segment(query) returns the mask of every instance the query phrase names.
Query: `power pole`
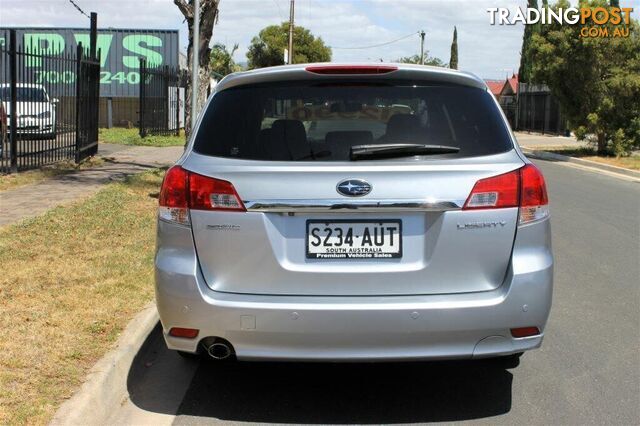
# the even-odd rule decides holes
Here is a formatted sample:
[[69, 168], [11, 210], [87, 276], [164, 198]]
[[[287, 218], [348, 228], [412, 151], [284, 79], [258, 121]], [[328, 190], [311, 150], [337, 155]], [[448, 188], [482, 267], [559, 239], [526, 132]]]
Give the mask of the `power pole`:
[[421, 51], [420, 58], [420, 64], [423, 65], [424, 65], [424, 43], [425, 33], [422, 29], [419, 33], [419, 34], [421, 38], [420, 51]]
[[200, 9], [200, 5], [199, 0], [193, 0], [193, 37], [192, 54], [191, 99], [191, 126], [192, 132], [195, 128], [197, 117], [197, 113], [199, 78], [199, 43]]
[[289, 29], [288, 52], [287, 64], [293, 64], [293, 44], [294, 22], [294, 0], [290, 0], [290, 10]]

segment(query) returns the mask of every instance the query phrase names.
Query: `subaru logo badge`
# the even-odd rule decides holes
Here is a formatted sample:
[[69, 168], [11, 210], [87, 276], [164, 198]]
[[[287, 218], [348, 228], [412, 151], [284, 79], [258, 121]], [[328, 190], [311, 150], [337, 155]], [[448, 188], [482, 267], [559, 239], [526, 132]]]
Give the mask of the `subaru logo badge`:
[[354, 197], [367, 195], [371, 192], [372, 186], [367, 182], [363, 180], [359, 179], [345, 179], [347, 180], [340, 181], [336, 187], [337, 192], [345, 196], [349, 196]]

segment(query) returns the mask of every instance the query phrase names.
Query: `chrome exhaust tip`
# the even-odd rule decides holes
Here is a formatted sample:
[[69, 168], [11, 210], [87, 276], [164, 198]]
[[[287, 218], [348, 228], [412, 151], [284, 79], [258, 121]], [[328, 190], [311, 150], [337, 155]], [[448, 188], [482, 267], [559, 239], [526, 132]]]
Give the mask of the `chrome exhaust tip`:
[[225, 343], [219, 342], [215, 342], [207, 347], [207, 352], [212, 359], [219, 360], [224, 360], [230, 357], [232, 353], [232, 351], [229, 345]]

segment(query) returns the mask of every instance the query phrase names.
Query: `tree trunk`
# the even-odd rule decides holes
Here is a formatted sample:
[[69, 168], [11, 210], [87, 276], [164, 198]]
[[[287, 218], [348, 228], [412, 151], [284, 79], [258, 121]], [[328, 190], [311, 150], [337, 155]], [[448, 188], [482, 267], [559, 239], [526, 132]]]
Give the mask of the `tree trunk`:
[[[209, 89], [211, 69], [210, 60], [210, 50], [209, 45], [212, 37], [214, 24], [217, 23], [219, 0], [200, 0], [200, 11], [199, 44], [197, 51], [199, 55], [199, 66], [197, 87], [195, 91], [195, 95], [197, 100], [197, 112], [201, 111], [206, 101]], [[194, 17], [193, 0], [173, 0], [184, 16], [188, 26], [189, 40], [187, 55], [189, 77], [187, 81], [185, 105], [185, 134], [188, 140], [191, 130], [191, 117], [192, 113], [191, 109], [193, 92], [191, 78], [193, 55], [194, 50], [193, 41], [193, 23]]]
[[606, 134], [604, 133], [597, 133], [597, 154], [599, 155], [603, 155], [607, 154], [607, 141]]

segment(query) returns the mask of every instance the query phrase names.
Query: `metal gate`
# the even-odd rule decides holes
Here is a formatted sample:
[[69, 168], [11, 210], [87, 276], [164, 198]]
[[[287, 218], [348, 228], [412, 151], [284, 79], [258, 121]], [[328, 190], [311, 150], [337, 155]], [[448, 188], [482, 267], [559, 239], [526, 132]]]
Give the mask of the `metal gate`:
[[78, 79], [76, 99], [77, 104], [76, 125], [76, 136], [75, 161], [78, 162], [86, 158], [97, 154], [98, 146], [99, 92], [99, 78], [100, 74], [99, 53], [97, 58], [85, 57], [81, 44], [77, 50], [78, 64]]
[[[74, 53], [47, 54], [35, 53], [28, 46], [18, 47], [15, 30], [10, 30], [8, 43], [0, 46], [0, 173], [8, 173], [37, 168], [44, 165], [68, 159], [78, 161], [97, 153], [98, 139], [99, 53], [92, 54], [80, 44]], [[54, 52], [62, 52], [64, 49], [49, 49]]]
[[184, 89], [186, 81], [186, 74], [178, 69], [166, 66], [162, 67], [152, 67], [142, 58], [140, 62], [139, 121], [139, 131], [141, 138], [150, 135], [179, 135], [180, 130], [184, 125]]
[[567, 122], [560, 110], [558, 101], [551, 93], [547, 86], [521, 83], [518, 95], [517, 126], [517, 130], [524, 131], [529, 131], [562, 135], [568, 132]]

